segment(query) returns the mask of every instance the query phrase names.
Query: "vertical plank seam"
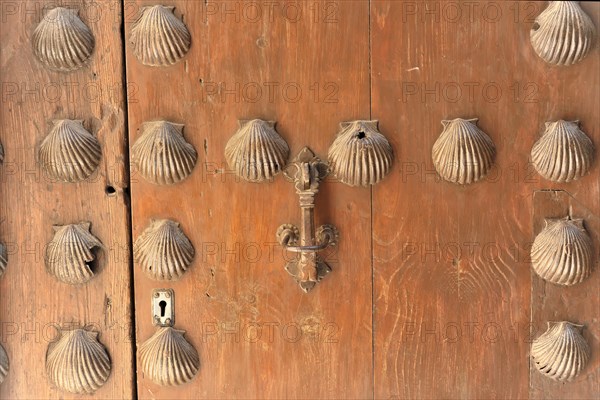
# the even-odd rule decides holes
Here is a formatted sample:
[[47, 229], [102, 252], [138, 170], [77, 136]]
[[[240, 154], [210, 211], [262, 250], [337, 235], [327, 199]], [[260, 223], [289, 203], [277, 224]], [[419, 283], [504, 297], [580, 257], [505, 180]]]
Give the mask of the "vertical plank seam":
[[124, 142], [125, 176], [127, 180], [127, 185], [124, 189], [123, 195], [125, 200], [126, 212], [128, 216], [128, 232], [129, 236], [128, 257], [130, 287], [129, 289], [130, 301], [130, 315], [131, 330], [130, 334], [132, 357], [132, 363], [131, 367], [132, 375], [131, 394], [133, 399], [138, 399], [137, 374], [137, 337], [135, 289], [133, 251], [133, 227], [132, 196], [130, 184], [131, 178], [131, 170], [129, 148], [129, 107], [127, 69], [126, 46], [125, 16], [124, 11], [124, 0], [120, 1], [121, 10], [120, 33], [122, 44], [121, 48], [122, 56], [122, 69], [121, 73], [122, 77], [125, 106], [123, 111], [124, 113], [124, 130], [125, 128]]
[[[528, 385], [527, 398], [531, 399], [533, 390], [532, 385], [532, 365], [529, 353], [530, 353], [532, 337], [535, 329], [533, 325], [533, 318], [534, 286], [534, 282], [535, 276], [531, 265], [528, 265], [530, 274], [530, 297], [529, 304], [530, 308], [529, 315], [529, 328], [530, 332], [529, 333], [528, 348], [526, 353], [528, 365]], [[535, 229], [536, 207], [536, 190], [534, 190], [532, 195], [533, 197], [530, 224], [531, 222], [532, 232], [531, 230], [533, 236], [529, 238], [530, 242], [534, 238], [536, 234]]]
[[[371, 354], [372, 376], [372, 399], [375, 399], [375, 317], [375, 304], [374, 249], [374, 214], [373, 203], [374, 199], [373, 192], [373, 187], [371, 184], [370, 189], [370, 222], [371, 238], [370, 242], [371, 264], [371, 338], [372, 342], [371, 344], [372, 350]], [[369, 119], [373, 120], [372, 103], [372, 98], [373, 94], [372, 89], [372, 44], [371, 21], [372, 1], [370, 0], [368, 2], [368, 54], [368, 68], [369, 90]]]

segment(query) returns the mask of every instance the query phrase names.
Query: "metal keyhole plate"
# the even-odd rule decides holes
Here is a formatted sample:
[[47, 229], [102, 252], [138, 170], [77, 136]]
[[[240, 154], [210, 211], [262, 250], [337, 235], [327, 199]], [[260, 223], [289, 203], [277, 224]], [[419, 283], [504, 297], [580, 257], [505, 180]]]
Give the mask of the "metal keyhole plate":
[[152, 296], [152, 308], [153, 324], [156, 326], [174, 326], [174, 293], [173, 289], [154, 289]]

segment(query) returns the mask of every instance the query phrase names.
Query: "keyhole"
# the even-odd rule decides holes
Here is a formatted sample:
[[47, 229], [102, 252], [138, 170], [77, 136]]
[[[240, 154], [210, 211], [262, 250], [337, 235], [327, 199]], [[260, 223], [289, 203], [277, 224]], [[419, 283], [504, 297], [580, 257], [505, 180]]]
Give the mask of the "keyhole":
[[366, 135], [364, 131], [359, 131], [357, 135], [356, 135], [358, 139], [363, 139], [367, 136]]
[[166, 301], [163, 300], [159, 302], [159, 306], [161, 310], [160, 313], [161, 318], [165, 317], [166, 308], [167, 304]]

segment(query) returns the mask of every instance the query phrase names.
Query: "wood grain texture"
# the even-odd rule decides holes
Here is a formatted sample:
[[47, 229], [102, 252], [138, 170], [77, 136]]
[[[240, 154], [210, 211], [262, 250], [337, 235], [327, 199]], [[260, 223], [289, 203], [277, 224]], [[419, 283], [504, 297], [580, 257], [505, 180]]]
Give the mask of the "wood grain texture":
[[[123, 65], [120, 32], [120, 2], [72, 1], [68, 7], [79, 8], [81, 19], [89, 26], [95, 37], [96, 46], [89, 65], [73, 73], [48, 72], [34, 57], [30, 40], [36, 26], [44, 14], [44, 7], [51, 1], [2, 2], [2, 18], [0, 67], [2, 71], [2, 103], [0, 123], [0, 138], [5, 148], [5, 160], [0, 169], [0, 240], [8, 244], [9, 262], [5, 275], [0, 279], [0, 339], [10, 358], [10, 373], [0, 388], [0, 398], [80, 398], [60, 391], [49, 382], [45, 368], [45, 357], [48, 343], [56, 337], [56, 326], [87, 325], [100, 332], [99, 339], [108, 350], [112, 363], [112, 372], [106, 384], [95, 393], [98, 398], [132, 398], [134, 393], [133, 381], [130, 302], [128, 209], [124, 192], [127, 187], [125, 117], [122, 74]], [[88, 180], [74, 184], [57, 183], [48, 177], [37, 163], [37, 149], [50, 128], [50, 120], [63, 118], [83, 119], [88, 130], [99, 139], [102, 149], [102, 161], [97, 171]], [[84, 286], [72, 286], [59, 282], [46, 272], [44, 264], [45, 247], [55, 234], [51, 226], [79, 222], [91, 221], [91, 231], [104, 245], [96, 265], [99, 274]], [[109, 197], [105, 191], [106, 186], [114, 186], [115, 194]]]
[[[311, 398], [595, 398], [600, 392], [599, 252], [600, 222], [600, 163], [596, 159], [587, 176], [569, 183], [553, 183], [536, 174], [529, 156], [547, 121], [580, 119], [582, 129], [599, 148], [600, 58], [598, 43], [580, 64], [563, 68], [548, 66], [532, 49], [528, 34], [535, 18], [545, 7], [545, 2], [327, 1], [172, 1], [176, 16], [183, 19], [191, 34], [191, 48], [181, 61], [169, 67], [144, 67], [134, 55], [129, 34], [142, 6], [156, 4], [145, 0], [96, 2], [79, 0], [80, 15], [97, 39], [90, 65], [70, 74], [47, 71], [34, 57], [29, 39], [50, 2], [1, 2], [1, 138], [6, 158], [0, 168], [0, 240], [8, 245], [9, 265], [0, 282], [0, 341], [10, 356], [11, 371], [0, 389], [0, 398], [71, 398], [50, 385], [43, 365], [48, 343], [55, 337], [54, 325], [92, 325], [114, 363], [108, 382], [94, 396], [100, 398]], [[372, 189], [352, 188], [328, 178], [316, 198], [316, 224], [333, 223], [342, 233], [337, 249], [323, 253], [334, 271], [306, 295], [283, 269], [289, 257], [276, 242], [275, 232], [282, 223], [301, 224], [296, 190], [280, 175], [265, 184], [248, 183], [237, 177], [225, 162], [224, 147], [242, 119], [277, 120], [277, 130], [290, 146], [290, 160], [306, 145], [324, 159], [342, 120], [378, 119], [380, 131], [390, 140], [396, 159], [390, 175]], [[545, 218], [569, 215], [583, 219], [594, 244], [595, 268], [587, 282], [568, 288], [545, 283], [531, 271], [529, 249]], [[180, 387], [160, 387], [151, 381], [132, 354], [159, 329], [151, 325], [150, 301], [153, 288], [175, 289], [175, 325], [200, 354], [200, 371], [192, 381]], [[494, 141], [498, 154], [488, 176], [473, 185], [459, 186], [439, 179], [431, 159], [431, 148], [442, 131], [441, 119], [479, 117], [478, 125]], [[125, 164], [144, 121], [165, 120], [184, 125], [183, 135], [199, 154], [191, 176], [172, 186], [154, 186]], [[86, 128], [100, 139], [103, 153], [99, 171], [86, 181], [68, 185], [51, 181], [38, 165], [37, 150], [55, 118], [84, 119]], [[135, 298], [131, 298], [129, 237], [138, 238], [154, 218], [175, 220], [196, 249], [193, 262], [178, 281], [153, 281], [135, 264]], [[529, 361], [531, 341], [545, 330], [547, 321], [564, 320], [585, 324], [584, 335], [593, 350], [589, 365], [575, 381], [564, 385], [544, 378]], [[106, 247], [99, 253], [98, 276], [81, 288], [59, 283], [44, 270], [45, 246], [53, 237], [52, 225], [73, 223], [91, 220], [91, 231]], [[596, 26], [600, 28], [600, 4], [581, 3]], [[135, 343], [131, 342], [131, 301], [136, 309]], [[126, 51], [126, 77], [122, 77], [122, 45]], [[131, 181], [131, 216], [127, 207]]]
[[[196, 378], [184, 386], [164, 388], [156, 385], [140, 372], [138, 376], [139, 398], [364, 398], [372, 396], [370, 192], [329, 181], [322, 184], [316, 199], [316, 223], [334, 223], [342, 233], [338, 249], [325, 255], [333, 270], [310, 294], [304, 294], [284, 269], [286, 256], [274, 239], [277, 228], [283, 223], [300, 223], [300, 211], [294, 187], [280, 176], [268, 183], [252, 184], [235, 177], [225, 164], [224, 147], [237, 128], [238, 119], [258, 118], [277, 121], [277, 131], [289, 143], [292, 158], [307, 144], [323, 159], [341, 121], [369, 117], [368, 3], [364, 2], [334, 2], [335, 21], [324, 23], [327, 2], [296, 3], [286, 7], [288, 18], [282, 13], [287, 2], [274, 2], [272, 13], [267, 3], [254, 2], [264, 13], [258, 18], [255, 10], [241, 8], [244, 2], [173, 1], [176, 16], [182, 17], [193, 39], [189, 53], [179, 63], [167, 68], [152, 68], [141, 65], [127, 45], [127, 80], [136, 86], [138, 102], [129, 104], [130, 143], [134, 142], [144, 121], [162, 119], [184, 124], [184, 137], [199, 151], [198, 165], [187, 179], [172, 187], [153, 186], [132, 170], [132, 207], [134, 239], [140, 234], [152, 218], [167, 218], [177, 221], [196, 249], [196, 257], [180, 281], [166, 283], [149, 280], [135, 265], [135, 295], [138, 346], [155, 332], [149, 311], [152, 288], [170, 287], [175, 290], [176, 328], [186, 330], [186, 336], [200, 354], [200, 370]], [[127, 36], [138, 10], [125, 8]], [[300, 18], [294, 12], [293, 5], [304, 8]], [[315, 5], [320, 12], [316, 20], [310, 5]]]
[[[544, 122], [559, 119], [582, 119], [585, 130], [596, 144], [600, 142], [597, 120], [599, 55], [596, 47], [581, 64], [564, 69], [549, 66], [536, 56], [529, 43], [529, 29], [545, 3], [515, 2], [476, 2], [474, 6], [452, 2], [394, 2], [374, 0], [371, 4], [372, 92], [372, 117], [381, 120], [380, 129], [388, 134], [398, 157], [396, 167], [386, 182], [374, 189], [373, 211], [374, 268], [375, 398], [492, 398], [559, 397], [567, 393], [579, 398], [590, 398], [598, 394], [597, 372], [590, 372], [582, 383], [562, 389], [539, 381], [529, 367], [530, 322], [537, 324], [545, 307], [530, 275], [529, 246], [533, 239], [532, 216], [534, 208], [533, 195], [536, 190], [563, 188], [597, 219], [598, 213], [599, 168], [596, 162], [587, 176], [570, 184], [556, 184], [541, 179], [529, 164], [530, 148], [543, 131]], [[479, 117], [479, 125], [497, 145], [496, 165], [482, 182], [462, 187], [438, 180], [431, 161], [431, 147], [443, 129], [440, 120], [459, 117], [468, 118]], [[597, 316], [590, 315], [591, 309], [598, 310], [597, 297], [591, 294], [598, 284], [598, 273], [594, 273], [586, 284], [591, 293], [571, 299], [568, 304], [590, 301], [583, 306], [568, 309], [595, 327]], [[597, 26], [600, 7], [596, 4], [583, 4]], [[592, 352], [598, 352], [598, 344], [592, 341]]]

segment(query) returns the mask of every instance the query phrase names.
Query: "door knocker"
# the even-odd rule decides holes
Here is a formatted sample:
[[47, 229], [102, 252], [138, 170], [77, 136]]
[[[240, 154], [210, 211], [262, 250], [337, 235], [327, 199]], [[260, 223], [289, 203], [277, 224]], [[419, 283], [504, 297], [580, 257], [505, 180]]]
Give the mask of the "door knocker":
[[319, 159], [310, 148], [304, 147], [292, 162], [286, 166], [289, 149], [287, 143], [275, 130], [275, 121], [252, 120], [240, 120], [240, 128], [227, 144], [225, 154], [230, 167], [243, 179], [250, 182], [262, 182], [268, 180], [281, 171], [287, 179], [293, 183], [298, 196], [302, 215], [300, 228], [292, 224], [282, 224], [276, 232], [277, 241], [288, 251], [298, 253], [298, 258], [288, 262], [285, 268], [294, 278], [304, 292], [309, 292], [332, 269], [317, 253], [337, 243], [339, 235], [337, 228], [329, 223], [316, 228], [314, 212], [315, 200], [321, 181], [331, 174], [348, 186], [361, 186], [365, 187], [376, 184], [389, 173], [393, 160], [393, 150], [386, 138], [378, 130], [378, 121], [357, 120], [340, 124], [340, 130], [328, 153], [328, 163]]
[[309, 148], [304, 147], [293, 162], [283, 170], [285, 177], [293, 183], [299, 197], [299, 201], [302, 214], [300, 229], [292, 224], [282, 224], [277, 231], [277, 240], [287, 251], [299, 253], [299, 257], [288, 262], [285, 268], [296, 280], [304, 292], [310, 291], [331, 269], [317, 253], [327, 247], [337, 245], [338, 231], [335, 226], [328, 224], [322, 225], [315, 231], [315, 220], [314, 215], [315, 199], [320, 183], [329, 173], [329, 166], [320, 160]]

